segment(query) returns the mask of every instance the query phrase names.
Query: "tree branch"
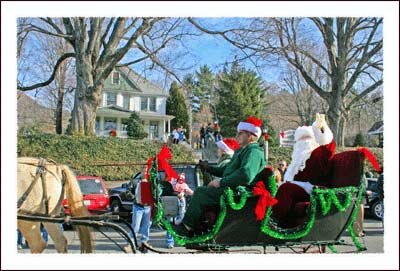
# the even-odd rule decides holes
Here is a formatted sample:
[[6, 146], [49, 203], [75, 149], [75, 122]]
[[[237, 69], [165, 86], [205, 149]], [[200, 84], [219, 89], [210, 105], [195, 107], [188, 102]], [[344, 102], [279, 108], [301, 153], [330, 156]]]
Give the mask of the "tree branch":
[[67, 53], [63, 55], [57, 60], [57, 61], [53, 69], [53, 71], [50, 77], [47, 81], [41, 83], [35, 84], [31, 86], [25, 87], [21, 86], [17, 86], [17, 89], [23, 91], [27, 91], [32, 90], [37, 88], [46, 86], [50, 84], [54, 79], [57, 72], [58, 68], [62, 62], [66, 59], [70, 57], [75, 57], [75, 53]]
[[352, 87], [353, 86], [362, 70], [362, 67], [367, 63], [369, 59], [379, 51], [382, 47], [382, 40], [379, 40], [376, 44], [374, 48], [369, 51], [368, 50], [372, 40], [378, 28], [382, 21], [382, 19], [379, 19], [374, 25], [374, 27], [369, 35], [368, 39], [363, 49], [362, 55], [360, 60], [354, 72], [350, 78], [348, 82], [344, 91], [344, 94], [348, 93], [348, 92]]
[[372, 85], [367, 88], [363, 91], [356, 97], [350, 102], [346, 108], [346, 110], [349, 110], [353, 104], [354, 104], [360, 100], [362, 98], [374, 90], [379, 86], [382, 85], [383, 81], [382, 79], [380, 80], [379, 80]]
[[127, 66], [138, 63], [145, 60], [149, 58], [149, 55], [142, 57], [132, 61], [120, 64], [117, 64], [116, 67], [120, 67]]
[[141, 46], [143, 45], [138, 44], [138, 49], [141, 50], [144, 54], [148, 55], [151, 60], [163, 69], [168, 73], [174, 77], [181, 85], [185, 85], [175, 73], [173, 72], [167, 67], [163, 64], [161, 62], [155, 55], [151, 55], [151, 52], [148, 52], [145, 47]]
[[71, 39], [72, 37], [73, 36], [69, 35], [61, 33], [62, 34], [57, 33], [53, 33], [47, 30], [32, 24], [28, 24], [30, 27], [29, 26], [26, 30], [42, 33], [48, 35], [54, 36], [56, 37], [60, 37], [66, 39]]

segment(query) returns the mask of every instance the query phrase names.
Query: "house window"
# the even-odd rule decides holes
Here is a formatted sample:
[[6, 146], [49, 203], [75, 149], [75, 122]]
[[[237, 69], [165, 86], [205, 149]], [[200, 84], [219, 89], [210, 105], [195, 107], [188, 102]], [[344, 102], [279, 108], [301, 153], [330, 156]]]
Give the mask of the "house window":
[[158, 129], [159, 123], [155, 121], [150, 121], [149, 124], [149, 128], [150, 138], [155, 139], [153, 138], [158, 138], [159, 134]]
[[107, 106], [112, 105], [116, 105], [116, 94], [114, 93], [107, 93]]
[[116, 130], [117, 128], [117, 119], [115, 118], [105, 118], [104, 121], [104, 129], [105, 131]]
[[112, 77], [112, 83], [116, 85], [119, 85], [120, 83], [120, 76], [119, 72], [113, 72]]
[[150, 97], [149, 100], [150, 98], [150, 103], [149, 107], [150, 106], [149, 110], [155, 112], [156, 112], [156, 97]]
[[148, 98], [146, 97], [141, 97], [141, 111], [147, 111], [148, 109]]
[[130, 96], [128, 95], [123, 95], [123, 108], [129, 110], [130, 100]]

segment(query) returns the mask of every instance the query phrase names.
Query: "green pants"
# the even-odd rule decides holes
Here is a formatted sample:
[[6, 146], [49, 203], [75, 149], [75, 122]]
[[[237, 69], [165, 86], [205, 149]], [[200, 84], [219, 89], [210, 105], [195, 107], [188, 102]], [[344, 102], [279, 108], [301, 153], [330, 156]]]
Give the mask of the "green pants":
[[220, 197], [223, 193], [224, 189], [223, 188], [219, 188], [204, 186], [202, 186], [197, 188], [191, 199], [189, 204], [185, 215], [183, 221], [183, 223], [192, 228], [198, 223], [201, 216], [205, 208], [209, 206], [218, 206], [220, 202]]

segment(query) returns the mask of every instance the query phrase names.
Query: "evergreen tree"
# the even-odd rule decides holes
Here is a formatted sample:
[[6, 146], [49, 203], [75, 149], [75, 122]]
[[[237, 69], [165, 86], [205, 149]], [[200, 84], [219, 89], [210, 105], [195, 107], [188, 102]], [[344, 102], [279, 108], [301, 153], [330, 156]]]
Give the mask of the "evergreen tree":
[[213, 92], [214, 76], [210, 68], [206, 65], [200, 67], [200, 69], [196, 74], [196, 80], [197, 78], [196, 86], [194, 89], [194, 95], [195, 95], [199, 98], [201, 105], [209, 104], [210, 102], [213, 98]]
[[194, 74], [186, 74], [183, 79], [183, 82], [186, 87], [187, 91], [187, 96], [188, 94], [189, 101], [191, 104], [192, 111], [195, 113], [198, 113], [200, 109], [200, 100], [196, 94], [195, 93], [196, 90], [194, 89], [197, 87], [197, 83], [193, 75]]
[[226, 68], [224, 68], [217, 80], [217, 91], [219, 95], [219, 100], [217, 106], [217, 111], [219, 118], [219, 124], [221, 128], [221, 132], [224, 137], [234, 136], [236, 133], [236, 126], [239, 122], [245, 120], [250, 114], [261, 119], [263, 98], [265, 90], [262, 84], [262, 80], [252, 71], [240, 67], [236, 64], [233, 64], [230, 71]]
[[185, 98], [183, 93], [181, 89], [179, 89], [178, 84], [174, 81], [171, 85], [169, 92], [169, 96], [166, 102], [166, 114], [175, 116], [175, 118], [171, 120], [171, 130], [175, 128], [183, 127], [187, 132], [186, 137], [190, 131], [188, 129], [188, 124], [189, 118], [187, 106], [185, 102]]
[[135, 112], [133, 112], [129, 118], [127, 124], [127, 131], [128, 137], [135, 139], [142, 139], [146, 137], [147, 137], [147, 135], [144, 130], [144, 128], [142, 124], [138, 114]]
[[362, 133], [358, 133], [355, 138], [353, 146], [355, 147], [360, 146], [366, 146], [366, 142], [364, 137]]

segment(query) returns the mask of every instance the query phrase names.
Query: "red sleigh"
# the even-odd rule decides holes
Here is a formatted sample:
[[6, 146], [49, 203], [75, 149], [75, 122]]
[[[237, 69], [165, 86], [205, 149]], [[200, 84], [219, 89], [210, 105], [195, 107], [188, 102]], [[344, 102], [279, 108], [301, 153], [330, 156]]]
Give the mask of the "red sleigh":
[[[243, 188], [233, 191], [228, 188], [221, 197], [220, 205], [217, 211], [207, 210], [204, 215], [203, 223], [199, 225], [209, 231], [192, 237], [178, 236], [166, 222], [164, 226], [174, 237], [177, 244], [185, 245], [189, 248], [208, 249], [235, 246], [244, 246], [253, 245], [281, 247], [292, 247], [302, 246], [305, 252], [309, 247], [326, 245], [334, 251], [334, 246], [343, 244], [341, 237], [346, 230], [349, 232], [358, 251], [365, 250], [358, 238], [353, 231], [353, 226], [362, 198], [365, 189], [364, 184], [364, 167], [365, 153], [358, 151], [347, 151], [333, 155], [330, 166], [331, 170], [327, 189], [314, 189], [310, 197], [310, 202], [299, 202], [292, 212], [291, 217], [297, 225], [289, 228], [283, 227], [273, 218], [271, 207], [267, 210], [263, 221], [256, 221], [254, 211], [258, 199], [252, 195], [250, 191]], [[272, 195], [276, 194], [276, 182], [271, 168], [267, 167], [254, 179], [253, 184], [260, 180], [268, 180], [267, 184]]]

